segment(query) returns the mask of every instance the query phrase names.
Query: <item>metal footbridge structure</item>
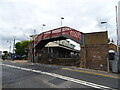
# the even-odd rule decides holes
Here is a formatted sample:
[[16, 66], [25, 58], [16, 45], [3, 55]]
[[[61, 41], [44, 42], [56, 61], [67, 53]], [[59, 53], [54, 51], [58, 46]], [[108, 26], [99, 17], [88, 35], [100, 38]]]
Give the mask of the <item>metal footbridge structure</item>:
[[34, 48], [38, 49], [37, 48], [40, 50], [48, 43], [54, 41], [61, 40], [70, 39], [80, 44], [84, 44], [84, 33], [81, 32], [72, 28], [65, 26], [63, 27], [57, 28], [55, 29], [40, 33], [35, 39], [34, 42]]

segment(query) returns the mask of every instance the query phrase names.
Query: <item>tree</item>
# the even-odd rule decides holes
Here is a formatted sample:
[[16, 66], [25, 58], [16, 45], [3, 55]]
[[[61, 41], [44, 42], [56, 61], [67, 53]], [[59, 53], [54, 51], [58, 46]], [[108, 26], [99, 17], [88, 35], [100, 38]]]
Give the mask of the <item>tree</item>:
[[[25, 50], [28, 50], [28, 46], [31, 42], [32, 44], [32, 41], [20, 41], [22, 42], [17, 42], [15, 45], [16, 51], [15, 49], [15, 54], [21, 56], [21, 57], [24, 56], [27, 58], [28, 56], [28, 52]], [[19, 59], [21, 58], [16, 58]]]

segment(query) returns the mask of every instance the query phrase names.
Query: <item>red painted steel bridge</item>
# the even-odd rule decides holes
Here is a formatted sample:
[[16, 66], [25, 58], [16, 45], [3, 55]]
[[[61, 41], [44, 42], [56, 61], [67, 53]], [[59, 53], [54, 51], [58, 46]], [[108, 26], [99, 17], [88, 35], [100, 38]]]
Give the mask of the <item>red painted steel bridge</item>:
[[52, 41], [61, 40], [70, 39], [80, 44], [83, 44], [84, 42], [84, 33], [83, 33], [72, 28], [68, 27], [64, 26], [66, 27], [62, 27], [47, 31], [40, 34], [36, 37], [34, 42], [35, 46], [35, 48], [37, 48], [42, 49], [47, 43]]

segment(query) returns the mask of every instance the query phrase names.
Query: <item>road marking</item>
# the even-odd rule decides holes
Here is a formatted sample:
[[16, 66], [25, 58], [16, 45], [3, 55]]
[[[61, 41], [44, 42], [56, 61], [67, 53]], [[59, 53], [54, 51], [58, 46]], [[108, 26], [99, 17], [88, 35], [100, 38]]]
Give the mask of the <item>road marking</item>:
[[88, 82], [81, 80], [69, 77], [58, 74], [54, 73], [45, 72], [37, 70], [35, 70], [27, 68], [20, 67], [6, 64], [1, 64], [4, 66], [11, 67], [12, 68], [16, 68], [21, 70], [30, 71], [43, 74], [55, 77], [63, 79], [69, 81], [80, 84], [85, 85], [91, 87], [101, 89], [112, 90], [116, 90], [118, 89], [114, 89], [106, 86], [100, 85], [94, 83]]
[[67, 68], [63, 68], [61, 69], [72, 71], [80, 72], [84, 73], [97, 75], [101, 76], [114, 78], [119, 79], [120, 79], [120, 77], [118, 76], [113, 76], [101, 74], [92, 72], [85, 71], [81, 70], [76, 70]]

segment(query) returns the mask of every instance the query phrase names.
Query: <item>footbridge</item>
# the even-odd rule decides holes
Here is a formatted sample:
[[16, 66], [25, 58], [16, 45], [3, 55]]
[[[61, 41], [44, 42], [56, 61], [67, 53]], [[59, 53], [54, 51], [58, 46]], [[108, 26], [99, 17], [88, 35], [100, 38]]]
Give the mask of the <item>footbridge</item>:
[[44, 32], [41, 33], [35, 38], [34, 43], [34, 48], [36, 48], [37, 50], [37, 48], [41, 49], [49, 42], [56, 41], [57, 40], [61, 40], [70, 39], [80, 44], [83, 44], [84, 42], [84, 33], [81, 32], [72, 28], [65, 26], [66, 27], [62, 27], [51, 30]]

